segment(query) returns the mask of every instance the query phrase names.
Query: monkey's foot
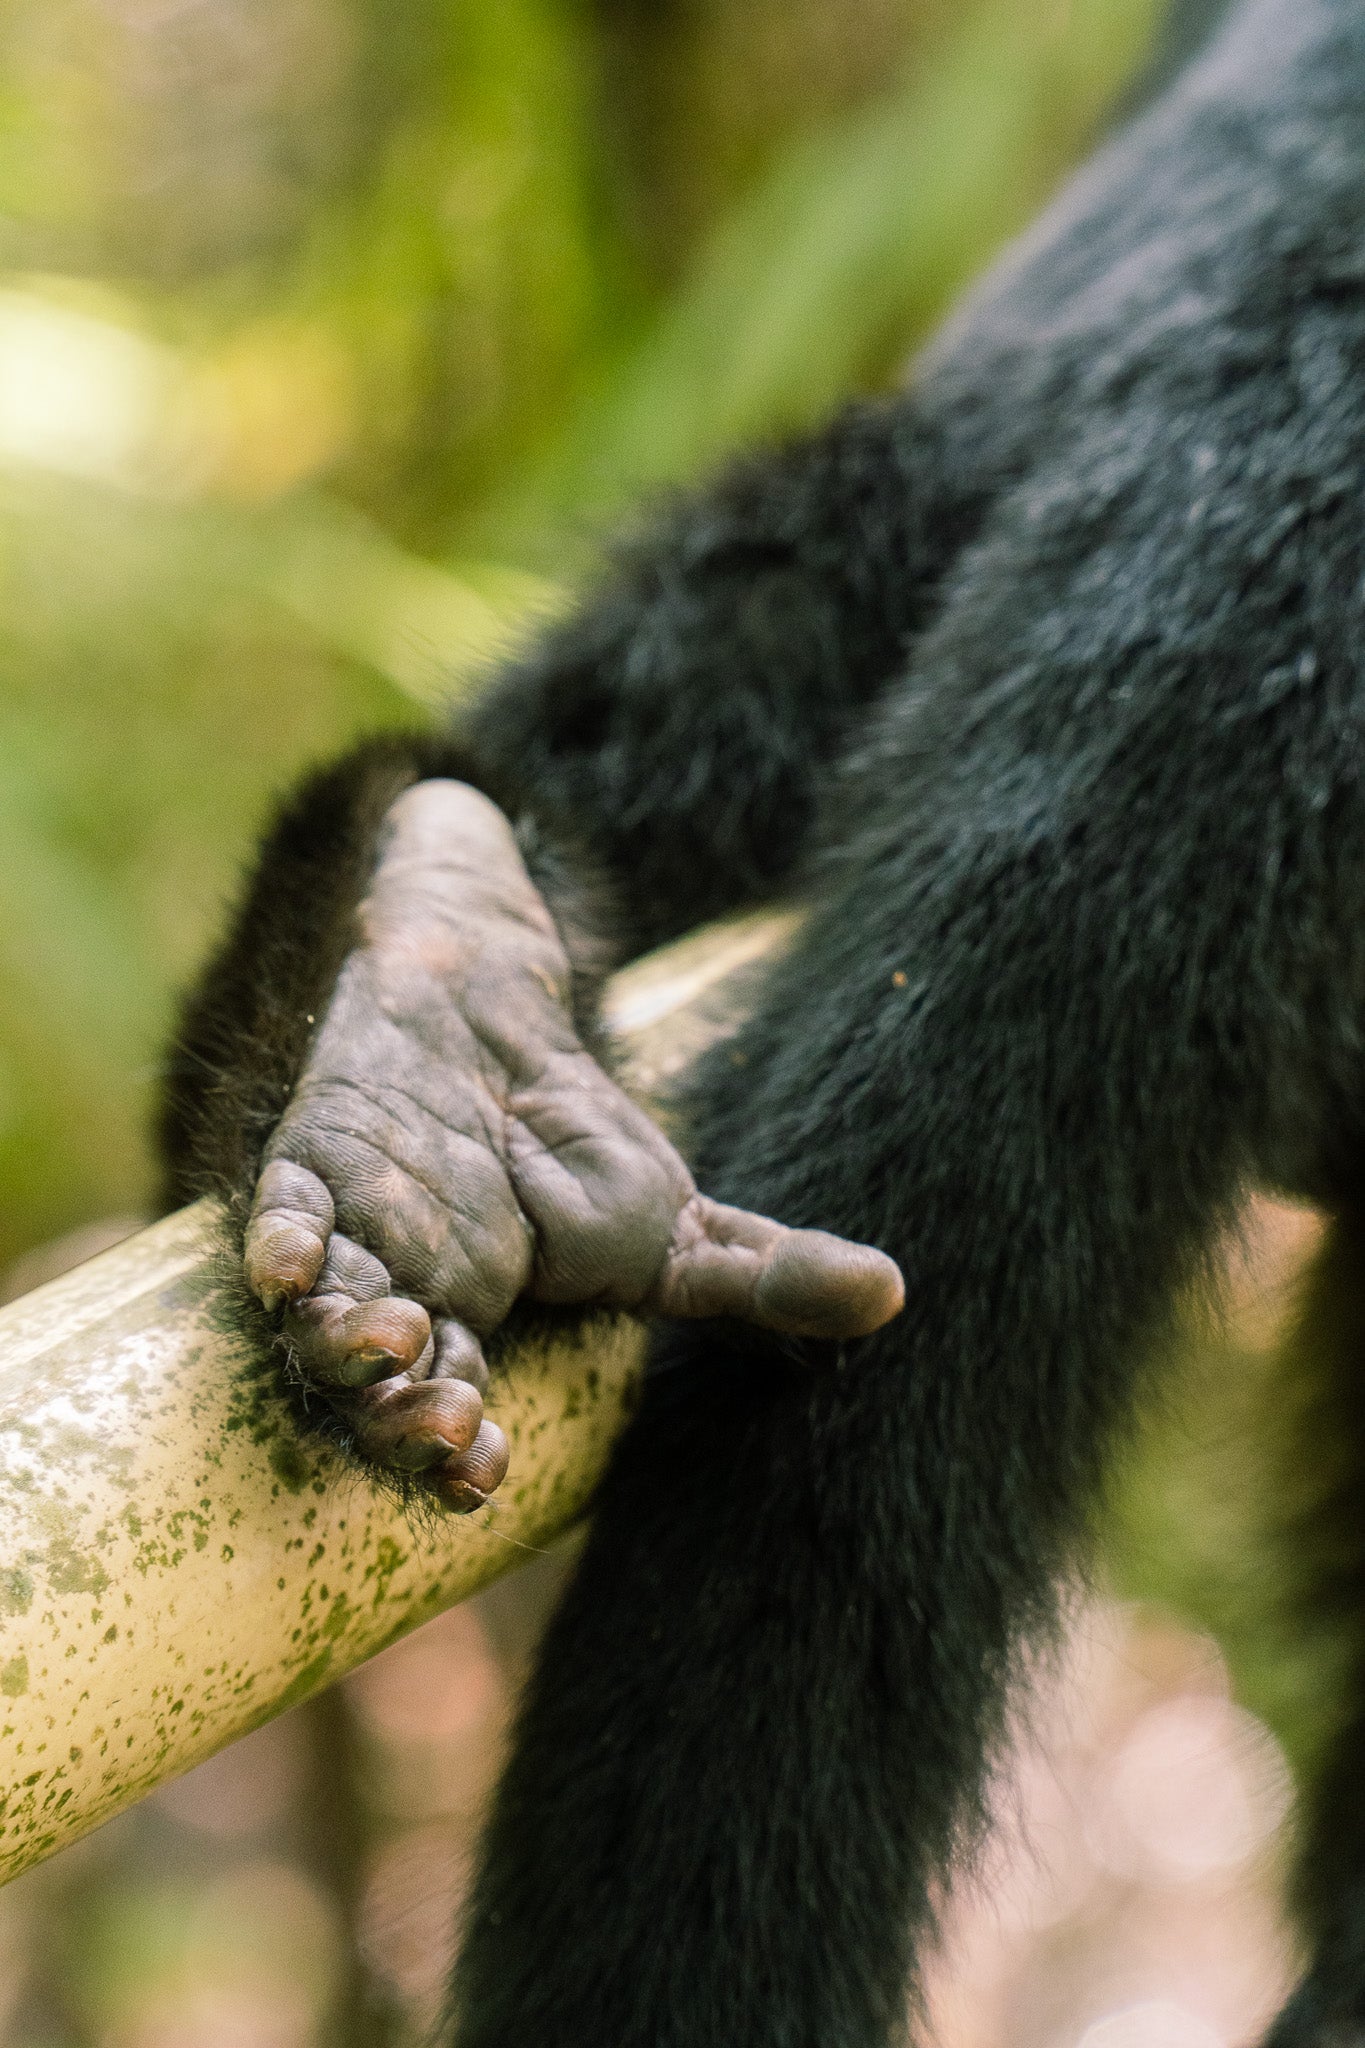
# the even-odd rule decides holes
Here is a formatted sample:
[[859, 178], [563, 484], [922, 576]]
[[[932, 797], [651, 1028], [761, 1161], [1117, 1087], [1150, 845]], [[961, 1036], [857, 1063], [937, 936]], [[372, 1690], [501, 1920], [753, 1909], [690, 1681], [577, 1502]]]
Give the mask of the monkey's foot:
[[350, 1423], [362, 1451], [377, 1463], [421, 1474], [452, 1507], [479, 1507], [506, 1473], [507, 1442], [481, 1411], [487, 1373], [481, 1347], [519, 1297], [679, 1316], [735, 1315], [795, 1335], [848, 1338], [876, 1329], [903, 1305], [900, 1270], [879, 1251], [719, 1205], [699, 1193], [676, 1150], [579, 1043], [568, 1006], [570, 964], [501, 811], [470, 787], [434, 780], [409, 789], [389, 810], [378, 868], [359, 916], [359, 943], [345, 963], [291, 1102], [268, 1145], [245, 1242], [247, 1280], [267, 1307], [285, 1309], [284, 1328], [304, 1376]]

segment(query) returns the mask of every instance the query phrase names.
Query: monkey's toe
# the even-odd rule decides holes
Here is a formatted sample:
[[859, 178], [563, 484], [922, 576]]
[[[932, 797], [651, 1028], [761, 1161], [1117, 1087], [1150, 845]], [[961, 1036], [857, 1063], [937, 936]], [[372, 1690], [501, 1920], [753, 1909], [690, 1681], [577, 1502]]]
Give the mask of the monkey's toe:
[[482, 1395], [468, 1382], [451, 1379], [413, 1382], [400, 1376], [376, 1384], [358, 1393], [353, 1408], [358, 1443], [365, 1454], [375, 1462], [395, 1470], [421, 1472], [471, 1450], [483, 1421]]
[[905, 1299], [904, 1279], [896, 1262], [874, 1247], [850, 1242], [819, 1230], [793, 1230], [782, 1240], [754, 1289], [754, 1315], [769, 1327], [800, 1336], [850, 1338], [871, 1334], [903, 1310]]
[[510, 1460], [510, 1448], [504, 1434], [496, 1424], [483, 1420], [469, 1449], [450, 1457], [430, 1471], [429, 1478], [433, 1490], [445, 1505], [458, 1512], [471, 1512], [484, 1505], [505, 1477]]
[[365, 1388], [401, 1372], [414, 1370], [431, 1347], [430, 1320], [421, 1305], [395, 1297], [359, 1303], [340, 1293], [307, 1296], [287, 1313], [285, 1327], [304, 1372], [325, 1391]]
[[381, 1261], [352, 1241], [333, 1232], [312, 1292], [287, 1309], [283, 1327], [302, 1372], [326, 1393], [365, 1387], [407, 1370], [424, 1379], [434, 1352], [429, 1317], [417, 1303], [392, 1295], [389, 1276]]
[[245, 1240], [244, 1261], [249, 1285], [268, 1310], [296, 1300], [313, 1288], [322, 1266], [335, 1218], [331, 1194], [319, 1176], [282, 1158], [268, 1163], [259, 1178]]
[[903, 1278], [895, 1262], [873, 1246], [855, 1243], [819, 1230], [789, 1228], [769, 1218], [695, 1194], [679, 1213], [673, 1241], [663, 1268], [645, 1304], [650, 1311], [675, 1316], [735, 1315], [791, 1336], [843, 1340], [868, 1335], [901, 1311], [905, 1298]]
[[288, 1307], [282, 1325], [302, 1377], [334, 1407], [353, 1432], [356, 1448], [371, 1463], [388, 1470], [424, 1477], [439, 1500], [463, 1513], [483, 1505], [506, 1473], [509, 1452], [502, 1432], [484, 1419], [482, 1396], [489, 1378], [478, 1338], [452, 1318], [432, 1320], [421, 1304], [393, 1293], [387, 1268], [371, 1251], [333, 1231], [312, 1292]]
[[434, 1353], [429, 1376], [434, 1380], [444, 1379], [467, 1382], [481, 1395], [486, 1393], [489, 1382], [489, 1371], [481, 1345], [471, 1330], [454, 1319], [444, 1318], [433, 1325]]

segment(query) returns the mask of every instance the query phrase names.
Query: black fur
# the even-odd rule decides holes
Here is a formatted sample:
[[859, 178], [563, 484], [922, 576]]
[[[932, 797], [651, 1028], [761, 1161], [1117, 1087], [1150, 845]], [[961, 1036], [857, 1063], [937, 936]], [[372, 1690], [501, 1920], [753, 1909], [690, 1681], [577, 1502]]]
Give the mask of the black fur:
[[164, 1171], [161, 1207], [167, 1210], [206, 1192], [235, 1205], [255, 1181], [262, 1148], [281, 1112], [346, 953], [354, 942], [353, 915], [372, 871], [380, 823], [392, 799], [420, 776], [443, 772], [445, 753], [425, 740], [384, 739], [363, 745], [345, 759], [314, 774], [283, 803], [263, 840], [256, 867], [227, 936], [184, 1005], [165, 1066], [159, 1132]]
[[[1043, 1633], [1169, 1305], [1250, 1183], [1327, 1192], [1358, 1183], [1365, 1076], [1365, 20], [1357, 0], [1249, 0], [1174, 89], [1104, 152], [943, 332], [903, 402], [855, 409], [812, 443], [752, 461], [634, 547], [583, 611], [492, 687], [461, 736], [465, 773], [553, 837], [583, 842], [619, 894], [634, 945], [776, 888], [803, 890], [814, 915], [731, 1058], [707, 1062], [691, 1093], [698, 1180], [723, 1199], [883, 1245], [906, 1271], [905, 1315], [842, 1355], [716, 1324], [660, 1329], [645, 1398], [602, 1486], [585, 1555], [545, 1645], [491, 1825], [456, 1986], [458, 2048], [878, 2048], [897, 2037], [935, 1894], [966, 1842], [1020, 1646]], [[196, 1010], [170, 1118], [176, 1194], [240, 1176], [300, 1058], [294, 1008], [320, 1000], [343, 946], [366, 827], [316, 814], [268, 862], [243, 926]], [[1362, 2002], [1365, 1844], [1354, 1831], [1313, 1896], [1321, 1961], [1280, 2039], [1315, 2045]], [[229, 1116], [201, 1106], [205, 1045]], [[245, 1053], [277, 1075], [257, 1097], [243, 1092]]]
[[803, 861], [828, 773], [860, 716], [903, 664], [946, 566], [981, 521], [991, 483], [979, 468], [950, 487], [945, 473], [964, 464], [973, 429], [967, 418], [929, 430], [913, 408], [891, 402], [851, 408], [816, 440], [739, 463], [706, 498], [679, 503], [625, 548], [594, 598], [483, 694], [467, 723], [466, 743], [534, 815], [586, 842], [619, 889], [633, 947], [642, 948], [787, 885]]

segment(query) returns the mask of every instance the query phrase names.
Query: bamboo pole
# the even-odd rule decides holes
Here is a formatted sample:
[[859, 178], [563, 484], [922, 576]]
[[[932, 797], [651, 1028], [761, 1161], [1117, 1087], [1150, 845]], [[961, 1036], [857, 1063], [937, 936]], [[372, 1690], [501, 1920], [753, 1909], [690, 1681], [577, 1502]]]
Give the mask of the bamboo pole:
[[[13, 1876], [327, 1683], [506, 1570], [578, 1519], [626, 1412], [640, 1357], [640, 1329], [626, 1320], [514, 1357], [490, 1394], [490, 1409], [511, 1441], [512, 1471], [490, 1509], [477, 1517], [415, 1519], [326, 1449], [300, 1440], [284, 1407], [245, 1379], [232, 1342], [215, 1324], [208, 1242], [213, 1213], [201, 1202], [0, 1310], [0, 1880]], [[791, 920], [762, 916], [715, 928], [629, 969], [613, 984], [608, 1015], [628, 1054], [630, 1083], [649, 1097], [733, 1017], [744, 971], [782, 944]]]

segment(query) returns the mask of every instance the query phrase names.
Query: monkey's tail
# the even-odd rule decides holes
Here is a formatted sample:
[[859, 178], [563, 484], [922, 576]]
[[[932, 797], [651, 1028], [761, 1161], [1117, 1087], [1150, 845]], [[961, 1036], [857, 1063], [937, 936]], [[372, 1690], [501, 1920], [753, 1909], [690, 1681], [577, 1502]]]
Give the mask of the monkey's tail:
[[896, 888], [868, 874], [779, 971], [762, 1012], [702, 1075], [696, 1151], [700, 1182], [725, 1198], [882, 1244], [902, 1260], [907, 1312], [875, 1336], [837, 1351], [716, 1324], [664, 1328], [641, 1405], [603, 1483], [582, 1564], [548, 1633], [491, 1826], [455, 1990], [459, 2048], [881, 2048], [905, 2030], [913, 1952], [943, 1875], [976, 1826], [983, 1764], [1000, 1734], [1017, 1652], [1051, 1624], [1055, 1586], [1079, 1538], [1111, 1439], [1126, 1418], [1157, 1319], [1238, 1180], [1229, 1132], [1245, 1103], [1216, 1065], [1220, 1041], [1172, 1011], [1194, 987], [1230, 1004], [1246, 976], [1232, 957], [1191, 982], [1155, 971], [1145, 992], [1102, 958], [1122, 920], [1066, 917], [1032, 872], [960, 877], [961, 919], [947, 953], [935, 937], [947, 883], [918, 899], [903, 870]]

